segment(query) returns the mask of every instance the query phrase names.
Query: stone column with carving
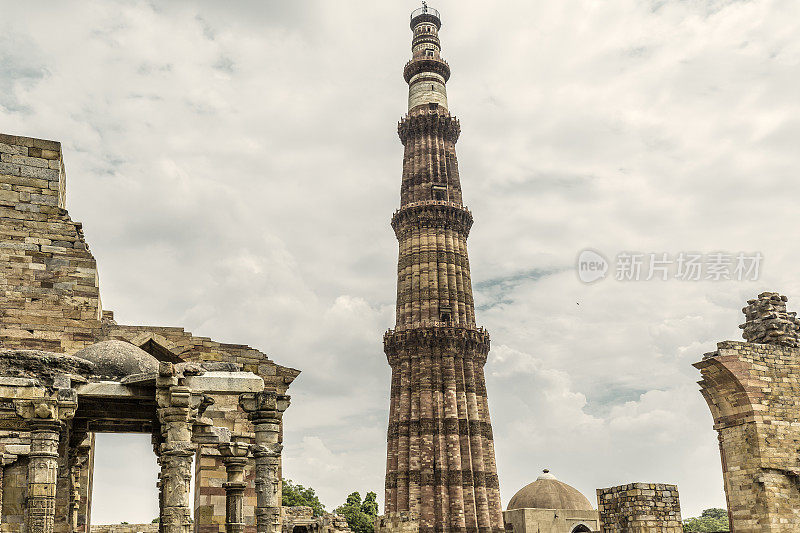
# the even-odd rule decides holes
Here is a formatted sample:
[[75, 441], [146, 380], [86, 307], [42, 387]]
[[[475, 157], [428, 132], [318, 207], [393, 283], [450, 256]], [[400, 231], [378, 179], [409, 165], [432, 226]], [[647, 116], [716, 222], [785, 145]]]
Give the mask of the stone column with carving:
[[29, 456], [28, 473], [28, 532], [33, 533], [52, 533], [54, 528], [56, 487], [58, 471], [58, 449], [61, 425], [57, 420], [49, 419], [34, 419], [31, 423], [31, 451]]
[[219, 450], [222, 456], [222, 461], [225, 466], [228, 481], [222, 485], [226, 494], [226, 533], [243, 533], [245, 528], [244, 519], [244, 494], [247, 484], [244, 479], [244, 470], [247, 463], [249, 451], [249, 445], [242, 442], [233, 442], [220, 445]]
[[162, 504], [159, 530], [165, 533], [189, 533], [191, 529], [190, 504], [191, 463], [196, 448], [191, 439], [192, 407], [192, 396], [189, 388], [180, 384], [180, 379], [171, 363], [161, 362], [159, 370], [159, 375], [156, 382], [157, 388], [158, 416], [161, 424], [162, 442], [160, 448], [160, 460], [161, 470], [159, 486], [162, 496]]
[[58, 479], [59, 444], [64, 421], [73, 418], [77, 405], [77, 392], [70, 388], [69, 378], [57, 377], [54, 386], [57, 390], [50, 396], [32, 400], [20, 398], [14, 402], [16, 414], [22, 419], [30, 432], [31, 438], [27, 478], [27, 531], [31, 533], [53, 533], [55, 521], [56, 499], [56, 490]]
[[257, 500], [256, 516], [258, 533], [281, 533], [281, 484], [280, 469], [282, 445], [280, 443], [281, 436], [280, 432], [282, 415], [289, 404], [289, 396], [279, 395], [273, 391], [262, 392], [242, 395], [240, 402], [243, 409], [247, 412], [255, 430], [255, 443], [251, 449], [255, 458], [255, 485]]

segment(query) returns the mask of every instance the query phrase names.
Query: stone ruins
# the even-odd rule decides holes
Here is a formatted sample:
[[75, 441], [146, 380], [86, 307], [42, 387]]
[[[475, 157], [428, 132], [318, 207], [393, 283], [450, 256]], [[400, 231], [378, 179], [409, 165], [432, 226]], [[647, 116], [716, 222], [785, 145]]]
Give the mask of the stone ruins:
[[195, 464], [194, 529], [199, 533], [257, 531], [278, 533], [281, 529], [281, 468], [282, 414], [289, 404], [288, 387], [300, 371], [278, 365], [264, 354], [247, 346], [219, 343], [176, 328], [120, 325], [101, 305], [95, 261], [84, 238], [81, 224], [71, 220], [65, 208], [66, 176], [59, 142], [0, 134], [0, 253], [2, 257], [2, 293], [0, 299], [0, 430], [2, 506], [0, 517], [3, 532], [90, 532], [94, 434], [104, 432], [138, 432], [150, 434], [161, 471], [159, 482], [159, 532], [174, 533], [190, 531], [189, 485], [193, 457]]
[[786, 297], [766, 291], [750, 301], [743, 311], [747, 320], [740, 326], [747, 342], [727, 341], [718, 343], [716, 351], [707, 354], [695, 366], [702, 374], [702, 392], [711, 411], [718, 436], [731, 531], [740, 533], [800, 531], [800, 396], [800, 349], [798, 345], [799, 324], [795, 314], [786, 312]]
[[655, 531], [662, 533], [682, 533], [683, 529], [682, 524], [678, 491], [676, 485], [639, 483], [635, 483], [597, 490], [598, 508], [602, 531], [618, 533], [644, 533]]
[[[0, 134], [0, 254], [2, 261], [0, 310], [0, 530], [5, 533], [253, 533], [333, 533], [350, 531], [343, 516], [314, 517], [309, 507], [281, 507], [282, 415], [289, 405], [288, 389], [300, 371], [274, 363], [262, 352], [249, 346], [216, 342], [178, 328], [117, 324], [113, 312], [102, 308], [96, 264], [79, 224], [65, 211], [66, 174], [59, 142]], [[466, 241], [474, 218], [463, 204], [455, 147], [461, 125], [449, 112], [446, 90], [451, 68], [440, 56], [441, 17], [437, 11], [425, 5], [411, 14], [412, 55], [403, 72], [409, 87], [408, 112], [397, 127], [404, 149], [400, 207], [391, 220], [399, 244], [396, 325], [384, 335], [384, 350], [392, 372], [385, 485], [385, 514], [375, 521], [376, 533], [490, 533], [681, 532], [679, 493], [675, 484], [637, 483], [597, 490], [597, 510], [584, 495], [546, 471], [537, 480], [522, 488], [502, 511], [484, 372], [490, 337], [476, 322]], [[694, 366], [702, 373], [701, 390], [711, 411], [718, 437], [731, 531], [745, 533], [800, 532], [800, 319], [786, 309], [787, 297], [765, 291], [744, 308], [743, 341], [724, 341]], [[158, 488], [158, 524], [91, 525], [95, 434], [106, 432], [149, 433], [160, 469]], [[194, 502], [190, 502], [190, 480], [195, 479]]]

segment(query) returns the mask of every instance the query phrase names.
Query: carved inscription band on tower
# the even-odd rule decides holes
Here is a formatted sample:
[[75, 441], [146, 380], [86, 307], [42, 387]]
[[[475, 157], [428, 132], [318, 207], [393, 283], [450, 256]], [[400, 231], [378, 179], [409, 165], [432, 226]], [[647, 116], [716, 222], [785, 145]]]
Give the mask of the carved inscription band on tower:
[[463, 204], [455, 148], [460, 131], [459, 121], [449, 113], [445, 85], [450, 75], [450, 68], [440, 55], [439, 30], [442, 22], [437, 11], [426, 6], [411, 13], [412, 59], [405, 65], [404, 76], [409, 86], [408, 114], [399, 122], [398, 132], [404, 148], [401, 206], [391, 219], [399, 244], [396, 326], [384, 336], [384, 349], [392, 371], [391, 398], [388, 434], [385, 508], [388, 516], [404, 513], [415, 518], [420, 532], [497, 532], [504, 530], [492, 434], [483, 369], [489, 348], [489, 333], [476, 326], [466, 241], [473, 219]]

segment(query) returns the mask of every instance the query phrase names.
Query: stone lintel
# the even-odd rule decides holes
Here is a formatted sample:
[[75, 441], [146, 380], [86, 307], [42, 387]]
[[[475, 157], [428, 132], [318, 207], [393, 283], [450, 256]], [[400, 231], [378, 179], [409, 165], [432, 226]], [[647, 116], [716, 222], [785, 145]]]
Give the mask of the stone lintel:
[[0, 376], [0, 386], [15, 387], [30, 387], [41, 386], [40, 382], [36, 379], [30, 378], [20, 378], [16, 377]]
[[6, 444], [5, 447], [5, 453], [14, 455], [18, 456], [25, 455], [29, 455], [30, 451], [30, 444]]
[[199, 375], [187, 376], [184, 381], [185, 385], [195, 391], [210, 392], [253, 393], [262, 392], [264, 389], [264, 382], [262, 378], [251, 372], [208, 371]]
[[116, 398], [141, 398], [152, 399], [153, 395], [152, 391], [141, 390], [118, 382], [110, 381], [103, 381], [95, 383], [90, 383], [76, 387], [76, 389], [79, 397], [93, 397]]
[[133, 374], [123, 377], [119, 382], [126, 385], [132, 385], [154, 387], [156, 382], [157, 373], [152, 372], [150, 373], [145, 373]]

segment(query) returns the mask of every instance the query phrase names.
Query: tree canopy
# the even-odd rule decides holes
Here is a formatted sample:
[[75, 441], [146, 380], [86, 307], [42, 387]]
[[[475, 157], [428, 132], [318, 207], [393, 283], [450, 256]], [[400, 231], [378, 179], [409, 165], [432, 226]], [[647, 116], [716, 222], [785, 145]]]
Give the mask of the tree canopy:
[[728, 513], [725, 509], [711, 508], [703, 511], [699, 517], [685, 519], [683, 523], [685, 532], [718, 532], [729, 531]]
[[326, 512], [324, 506], [320, 501], [313, 488], [307, 488], [288, 479], [282, 479], [282, 506], [307, 506], [312, 508], [314, 516], [322, 516]]
[[360, 492], [353, 492], [347, 498], [345, 503], [333, 511], [337, 514], [344, 516], [351, 530], [355, 533], [374, 533], [374, 523], [379, 511], [375, 492], [368, 492], [362, 502]]

